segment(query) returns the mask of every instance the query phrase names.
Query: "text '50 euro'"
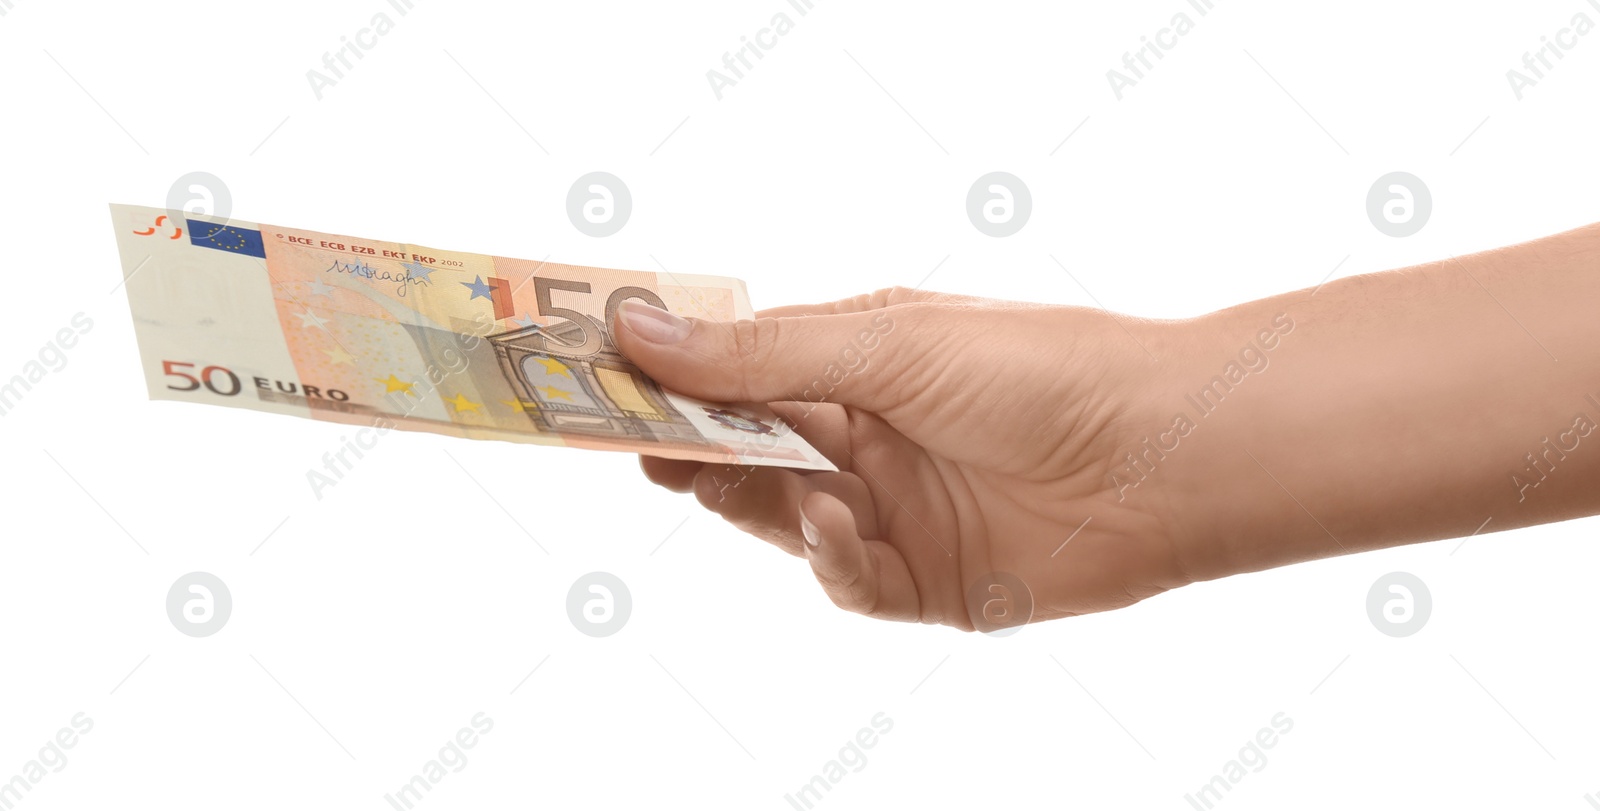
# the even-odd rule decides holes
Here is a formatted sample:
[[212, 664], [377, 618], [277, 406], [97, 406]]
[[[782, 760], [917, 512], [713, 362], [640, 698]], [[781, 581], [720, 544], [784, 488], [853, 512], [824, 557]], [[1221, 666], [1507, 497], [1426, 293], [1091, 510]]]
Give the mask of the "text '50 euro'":
[[346, 424], [427, 431], [474, 439], [493, 439], [637, 453], [676, 459], [822, 470], [837, 469], [762, 404], [717, 405], [674, 393], [659, 386], [618, 351], [607, 329], [621, 302], [631, 297], [681, 315], [717, 320], [753, 318], [744, 283], [733, 278], [602, 269], [461, 253], [129, 206], [111, 206], [145, 376], [152, 398], [240, 407]]

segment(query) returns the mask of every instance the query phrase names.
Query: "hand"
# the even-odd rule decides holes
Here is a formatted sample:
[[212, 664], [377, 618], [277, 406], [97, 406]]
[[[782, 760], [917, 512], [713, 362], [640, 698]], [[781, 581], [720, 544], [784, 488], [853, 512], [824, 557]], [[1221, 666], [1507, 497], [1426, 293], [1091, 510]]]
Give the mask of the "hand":
[[[895, 289], [817, 307], [786, 307], [734, 324], [682, 319], [631, 300], [623, 304], [613, 334], [622, 351], [663, 386], [707, 400], [767, 402], [842, 471], [818, 474], [643, 458], [650, 479], [698, 500], [740, 528], [808, 559], [826, 592], [839, 606], [872, 616], [985, 630], [1121, 607], [1184, 584], [1346, 553], [1600, 514], [1600, 341], [1592, 303], [1600, 298], [1600, 224], [1508, 248], [1397, 271], [1345, 278], [1182, 321], [1149, 321], [1078, 308], [1019, 304]], [[1512, 313], [1537, 313], [1529, 327]]]
[[1159, 367], [1143, 344], [1161, 344], [1170, 324], [1114, 318], [1098, 310], [1004, 302], [894, 289], [829, 304], [763, 311], [754, 321], [723, 323], [681, 318], [631, 299], [621, 306], [612, 334], [624, 354], [668, 389], [715, 402], [767, 402], [841, 472], [800, 472], [642, 457], [641, 466], [652, 481], [676, 492], [694, 492], [701, 503], [739, 528], [807, 560], [827, 594], [842, 608], [875, 617], [986, 630], [1121, 607], [1189, 582], [1161, 511], [1160, 492], [1148, 487], [1129, 499], [1110, 474], [1119, 454], [1139, 432], [1172, 416], [1152, 409], [1149, 393]]

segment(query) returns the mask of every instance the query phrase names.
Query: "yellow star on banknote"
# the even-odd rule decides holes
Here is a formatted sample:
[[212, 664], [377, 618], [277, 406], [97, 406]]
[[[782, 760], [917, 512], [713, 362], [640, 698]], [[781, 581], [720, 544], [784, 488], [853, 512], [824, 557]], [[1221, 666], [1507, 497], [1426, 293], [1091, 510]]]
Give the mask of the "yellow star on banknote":
[[571, 376], [568, 367], [559, 361], [552, 358], [539, 357], [534, 359], [545, 367], [547, 374], [552, 375], [566, 375], [570, 380]]
[[355, 358], [344, 350], [342, 346], [336, 346], [332, 349], [324, 350], [329, 356], [333, 364], [355, 365]]
[[536, 409], [536, 405], [519, 400], [501, 400], [502, 403], [516, 411], [525, 413], [531, 409]]
[[545, 386], [543, 387], [535, 387], [542, 392], [547, 400], [560, 399], [568, 401], [572, 401], [572, 393], [552, 387]]
[[391, 374], [387, 379], [374, 379], [378, 382], [383, 383], [386, 387], [386, 393], [392, 393], [399, 390], [410, 394], [413, 384], [399, 380], [395, 375]]
[[453, 398], [446, 399], [444, 401], [453, 405], [457, 413], [468, 411], [477, 411], [483, 404], [474, 402], [466, 398], [463, 393], [459, 393]]

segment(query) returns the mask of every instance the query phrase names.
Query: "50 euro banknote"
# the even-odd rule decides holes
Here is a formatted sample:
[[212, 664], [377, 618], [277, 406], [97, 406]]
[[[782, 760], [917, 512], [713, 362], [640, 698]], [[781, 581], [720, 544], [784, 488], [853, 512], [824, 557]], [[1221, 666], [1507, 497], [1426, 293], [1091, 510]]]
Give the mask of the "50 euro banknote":
[[592, 268], [466, 253], [141, 207], [112, 205], [111, 212], [150, 398], [236, 407], [345, 424], [641, 454], [699, 461], [826, 470], [837, 468], [761, 404], [711, 404], [664, 389], [618, 351], [607, 328], [622, 301], [633, 298], [684, 315], [719, 321], [753, 317], [743, 281], [732, 278]]

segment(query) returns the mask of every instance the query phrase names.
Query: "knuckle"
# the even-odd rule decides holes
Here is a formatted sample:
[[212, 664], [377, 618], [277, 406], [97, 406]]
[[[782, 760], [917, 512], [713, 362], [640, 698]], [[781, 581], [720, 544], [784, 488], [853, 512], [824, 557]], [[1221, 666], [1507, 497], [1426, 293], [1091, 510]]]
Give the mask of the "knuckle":
[[958, 303], [969, 298], [924, 289], [919, 287], [909, 287], [898, 285], [876, 291], [866, 298], [875, 305], [872, 309], [878, 309], [910, 305]]
[[733, 348], [735, 355], [734, 361], [747, 375], [757, 373], [766, 368], [773, 358], [780, 336], [781, 320], [774, 318], [760, 318], [752, 320], [743, 320], [735, 322], [731, 325]]
[[731, 326], [733, 343], [733, 348], [736, 354], [747, 362], [760, 362], [768, 350], [776, 320], [763, 318], [761, 319], [734, 321]]
[[897, 305], [910, 303], [918, 300], [919, 294], [915, 289], [897, 285], [892, 287], [884, 288], [875, 291], [867, 297], [867, 301], [871, 305], [871, 309], [879, 309]]
[[845, 572], [829, 571], [818, 569], [817, 578], [832, 601], [839, 608], [856, 613], [871, 614], [874, 608], [875, 599], [871, 589], [859, 570], [852, 570]]

